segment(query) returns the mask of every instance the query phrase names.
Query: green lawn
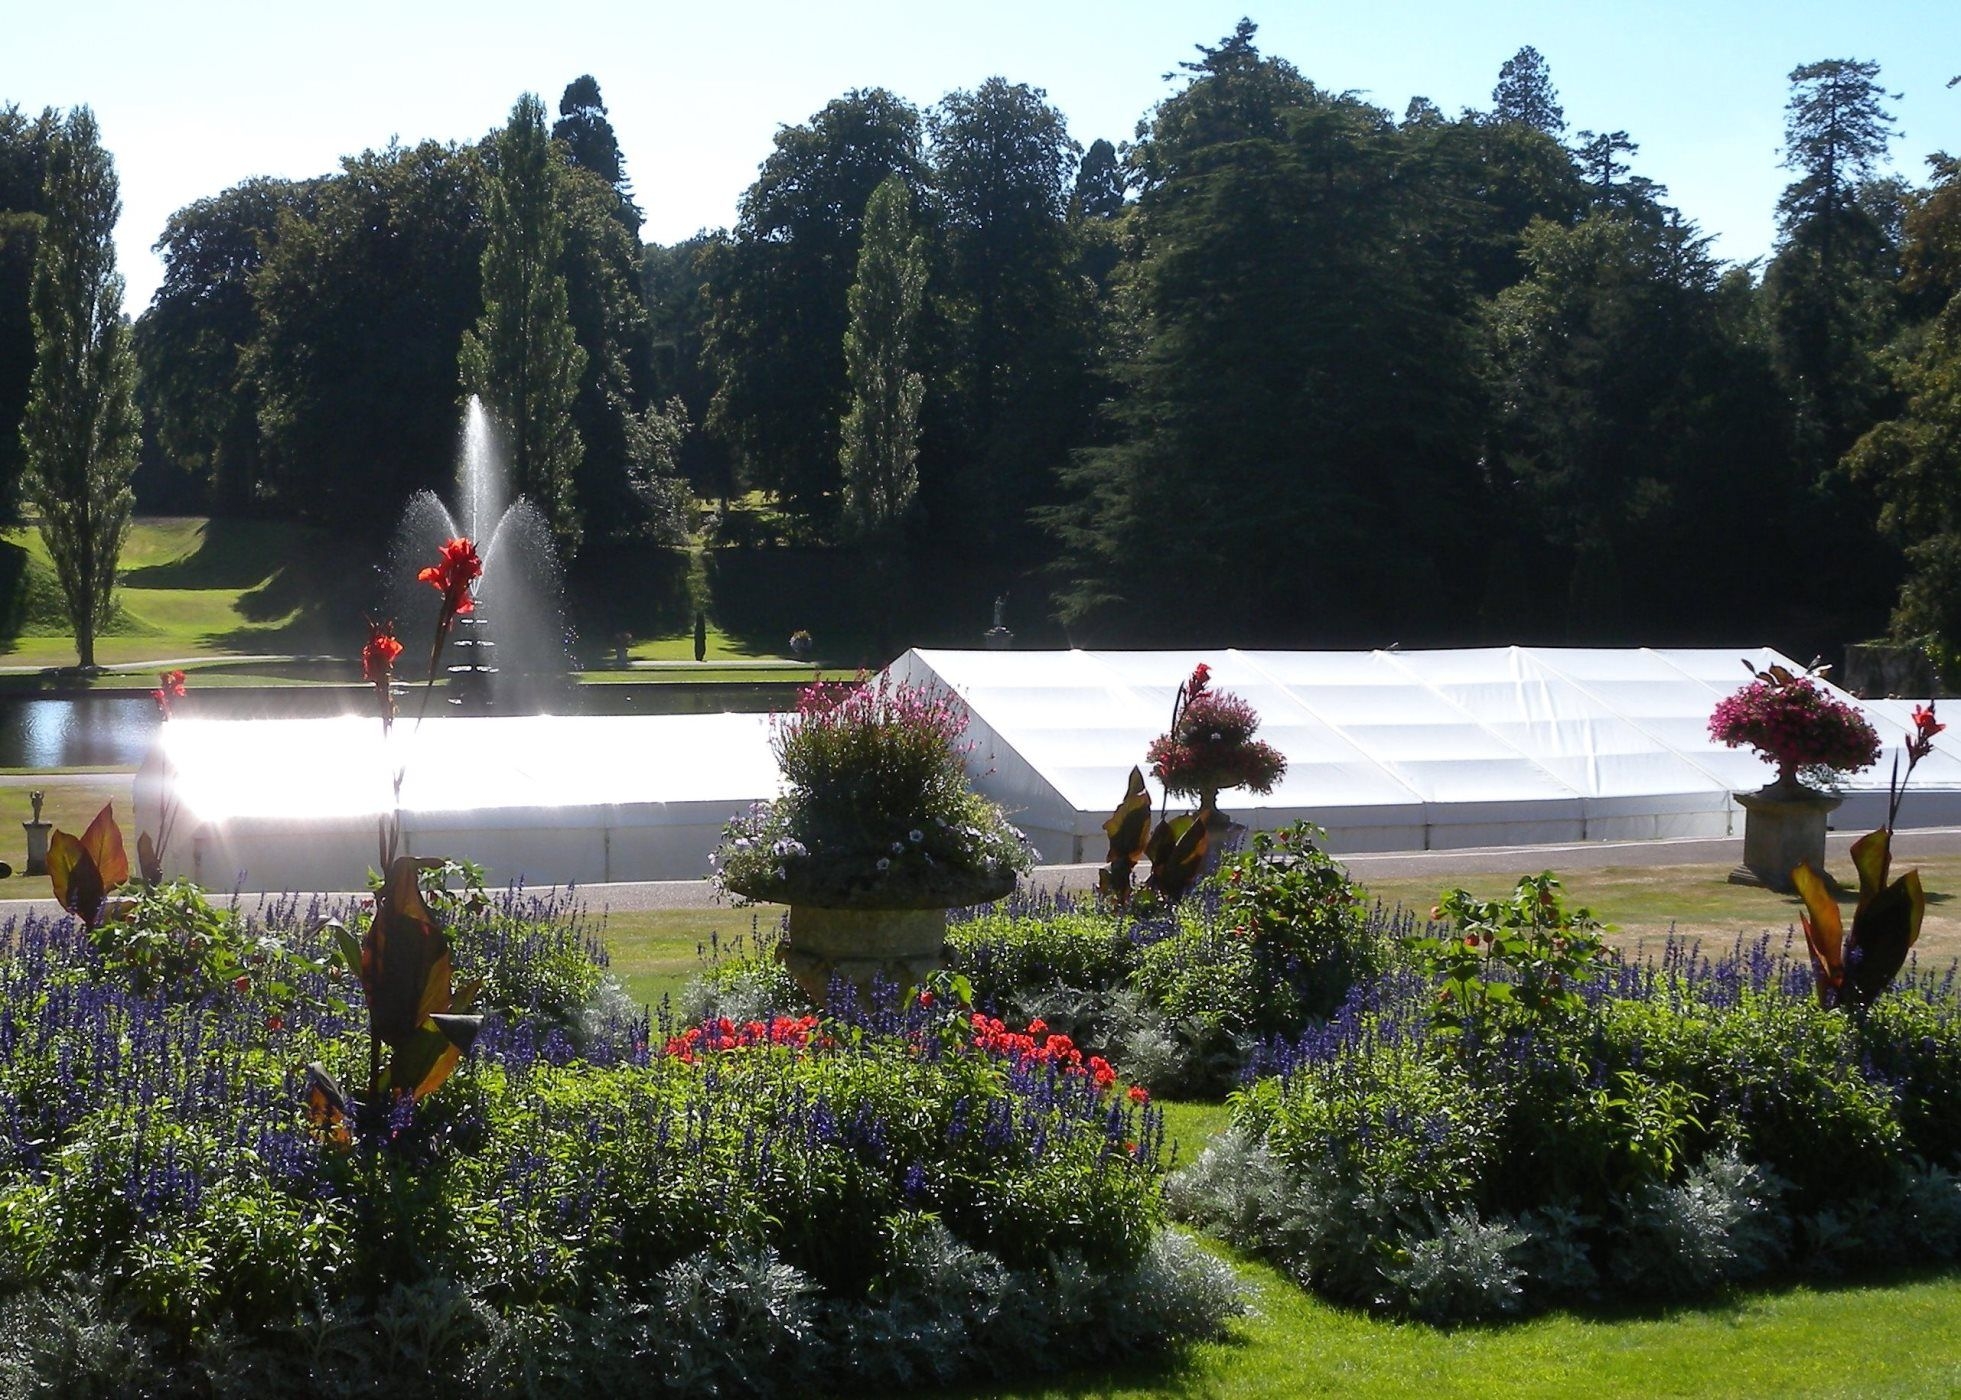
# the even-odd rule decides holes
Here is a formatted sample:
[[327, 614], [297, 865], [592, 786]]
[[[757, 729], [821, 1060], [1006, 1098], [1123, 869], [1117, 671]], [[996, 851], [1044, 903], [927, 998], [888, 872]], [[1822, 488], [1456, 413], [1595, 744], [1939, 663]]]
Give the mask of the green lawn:
[[1612, 1314], [1555, 1314], [1507, 1325], [1449, 1330], [1378, 1319], [1321, 1303], [1266, 1266], [1233, 1259], [1241, 1278], [1257, 1289], [1256, 1313], [1236, 1326], [1231, 1341], [1200, 1346], [1169, 1366], [1073, 1376], [1046, 1387], [967, 1389], [957, 1394], [1013, 1400], [1080, 1400], [1087, 1397], [1566, 1397], [1732, 1396], [1736, 1397], [1951, 1396], [1961, 1389], [1961, 1276], [1952, 1275], [1760, 1291], [1702, 1307]]
[[[1756, 887], [1729, 884], [1727, 866], [1699, 865], [1557, 870], [1570, 904], [1584, 905], [1612, 926], [1616, 940], [1625, 946], [1659, 943], [1673, 931], [1727, 947], [1737, 936], [1755, 937], [1767, 931], [1780, 940], [1797, 922], [1801, 906], [1797, 898]], [[1961, 854], [1923, 858], [1902, 857], [1895, 860], [1895, 874], [1918, 867], [1928, 891], [1928, 906], [1917, 954], [1922, 963], [1945, 963], [1961, 954]], [[1385, 903], [1427, 913], [1444, 889], [1461, 885], [1482, 899], [1510, 892], [1521, 869], [1516, 874], [1379, 878], [1367, 881], [1369, 894]], [[1846, 860], [1831, 872], [1856, 887], [1856, 875]]]
[[747, 940], [756, 929], [773, 943], [776, 924], [784, 911], [778, 906], [762, 905], [739, 909], [727, 906], [680, 910], [632, 911], [608, 914], [604, 931], [613, 969], [635, 1001], [657, 1007], [663, 998], [678, 992], [704, 965], [717, 941], [724, 951], [754, 945]]

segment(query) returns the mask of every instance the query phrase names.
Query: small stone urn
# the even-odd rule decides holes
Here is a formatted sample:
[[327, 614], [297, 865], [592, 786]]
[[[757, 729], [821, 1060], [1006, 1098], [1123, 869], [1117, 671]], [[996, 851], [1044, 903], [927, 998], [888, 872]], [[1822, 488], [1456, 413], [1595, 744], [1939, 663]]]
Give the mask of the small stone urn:
[[41, 813], [45, 795], [43, 791], [30, 791], [30, 800], [33, 814], [32, 819], [22, 823], [26, 836], [27, 855], [24, 875], [43, 875], [47, 873], [46, 861], [52, 824], [41, 819]]
[[1736, 800], [1746, 810], [1744, 861], [1729, 877], [1731, 883], [1759, 886], [1787, 894], [1795, 889], [1790, 874], [1802, 862], [1823, 874], [1827, 815], [1841, 804], [1841, 798], [1801, 784], [1793, 770], [1785, 768], [1774, 783], [1752, 793], [1736, 793]]

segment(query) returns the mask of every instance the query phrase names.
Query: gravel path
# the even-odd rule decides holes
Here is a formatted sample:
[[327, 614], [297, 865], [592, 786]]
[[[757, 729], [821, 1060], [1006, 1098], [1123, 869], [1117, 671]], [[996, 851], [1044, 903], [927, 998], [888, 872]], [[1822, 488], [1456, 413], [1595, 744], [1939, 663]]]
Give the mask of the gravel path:
[[[1439, 851], [1354, 854], [1341, 858], [1351, 874], [1365, 884], [1372, 878], [1449, 877], [1486, 873], [1506, 874], [1625, 867], [1696, 865], [1736, 866], [1742, 858], [1742, 839], [1738, 838], [1566, 844]], [[596, 884], [580, 887], [580, 893], [594, 912], [705, 908], [715, 903], [707, 880]], [[1961, 853], [1961, 827], [1909, 830], [1896, 833], [1895, 857], [1910, 858]], [[1040, 866], [1031, 882], [1041, 890], [1088, 891], [1096, 886], [1096, 864]], [[0, 899], [0, 919], [33, 910], [45, 913], [59, 912], [51, 898]], [[1841, 861], [1858, 833], [1832, 833], [1828, 839], [1828, 856]], [[240, 902], [248, 910], [256, 908], [261, 897], [247, 894]]]

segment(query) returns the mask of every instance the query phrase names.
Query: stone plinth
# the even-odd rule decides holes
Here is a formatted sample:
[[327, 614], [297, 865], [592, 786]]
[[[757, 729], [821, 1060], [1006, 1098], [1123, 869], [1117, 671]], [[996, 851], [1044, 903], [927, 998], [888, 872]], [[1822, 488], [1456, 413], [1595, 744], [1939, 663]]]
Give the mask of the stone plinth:
[[24, 875], [47, 875], [46, 859], [48, 852], [52, 824], [38, 819], [39, 802], [36, 802], [36, 819], [22, 823], [26, 836], [26, 859]]
[[903, 992], [945, 965], [946, 909], [847, 909], [792, 905], [789, 917], [789, 936], [780, 953], [787, 971], [818, 1005], [825, 1004], [832, 977], [843, 977], [867, 997], [875, 981], [882, 977], [896, 983]]
[[1841, 803], [1841, 798], [1807, 787], [1791, 779], [1784, 779], [1756, 792], [1736, 794], [1736, 799], [1746, 812], [1744, 861], [1729, 877], [1732, 883], [1756, 885], [1787, 893], [1793, 890], [1791, 873], [1800, 863], [1808, 863], [1823, 875], [1827, 815]]

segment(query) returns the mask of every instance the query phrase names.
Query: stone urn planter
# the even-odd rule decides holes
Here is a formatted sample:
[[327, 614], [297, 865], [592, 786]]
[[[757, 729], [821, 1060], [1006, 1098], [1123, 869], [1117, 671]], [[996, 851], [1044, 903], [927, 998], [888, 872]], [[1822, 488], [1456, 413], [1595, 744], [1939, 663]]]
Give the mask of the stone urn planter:
[[1828, 814], [1841, 804], [1842, 799], [1800, 783], [1793, 772], [1785, 770], [1774, 783], [1754, 792], [1736, 794], [1736, 800], [1746, 810], [1744, 861], [1729, 877], [1731, 883], [1760, 886], [1786, 893], [1794, 891], [1791, 873], [1802, 862], [1823, 873]]
[[736, 891], [789, 902], [788, 934], [776, 955], [813, 1003], [826, 1005], [833, 978], [843, 978], [866, 997], [881, 979], [896, 984], [902, 993], [945, 966], [947, 909], [991, 902], [1012, 893], [1016, 876], [1011, 870], [994, 874], [951, 873], [928, 888], [915, 886], [892, 896], [870, 887], [858, 895], [777, 890]]
[[814, 682], [799, 693], [796, 712], [773, 718], [771, 742], [785, 783], [782, 795], [730, 819], [712, 859], [718, 890], [743, 900], [788, 905], [791, 917], [779, 957], [806, 995], [823, 1006], [837, 978], [868, 994], [881, 979], [913, 987], [945, 963], [946, 910], [1000, 899], [1033, 864], [1027, 838], [997, 806], [973, 791], [965, 766], [968, 711], [951, 692], [894, 679], [888, 674], [852, 686]]

